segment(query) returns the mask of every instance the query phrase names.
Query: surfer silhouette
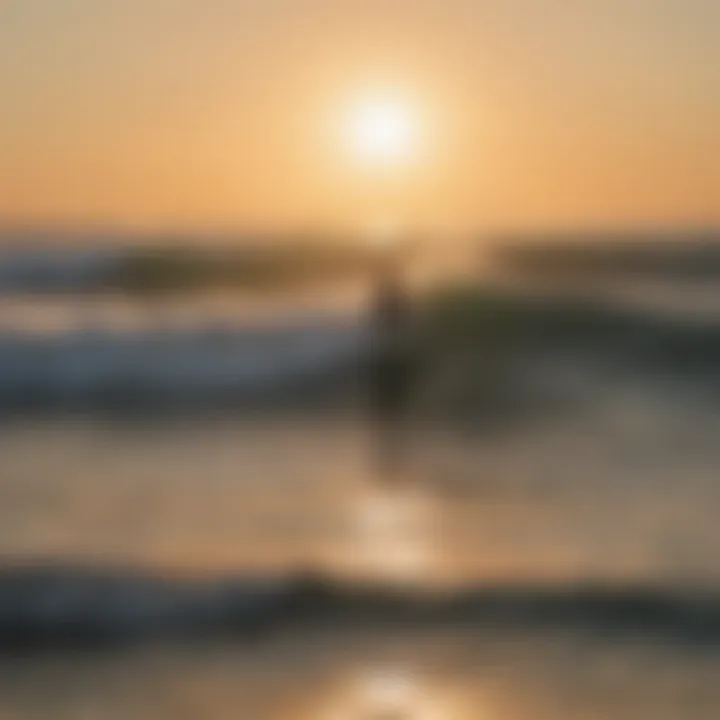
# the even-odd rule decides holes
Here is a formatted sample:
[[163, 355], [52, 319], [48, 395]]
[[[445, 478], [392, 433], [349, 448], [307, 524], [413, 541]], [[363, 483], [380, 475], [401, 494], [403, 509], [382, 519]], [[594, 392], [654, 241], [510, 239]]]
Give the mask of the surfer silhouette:
[[417, 358], [412, 337], [412, 317], [411, 304], [402, 280], [401, 265], [397, 257], [385, 257], [381, 261], [376, 272], [371, 309], [371, 369], [368, 388], [370, 409], [377, 444], [376, 457], [380, 471], [384, 476], [398, 471], [402, 462], [405, 446], [409, 407], [415, 386]]

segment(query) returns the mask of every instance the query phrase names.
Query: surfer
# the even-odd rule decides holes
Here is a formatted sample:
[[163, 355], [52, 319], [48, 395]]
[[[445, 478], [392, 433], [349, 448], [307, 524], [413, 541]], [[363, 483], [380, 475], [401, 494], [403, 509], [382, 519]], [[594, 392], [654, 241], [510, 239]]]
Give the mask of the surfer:
[[416, 370], [416, 354], [412, 337], [412, 316], [410, 302], [402, 282], [400, 265], [397, 258], [386, 257], [381, 260], [376, 276], [371, 311], [371, 369], [369, 387], [369, 401], [372, 421], [375, 426], [377, 442], [377, 455], [380, 471], [383, 475], [398, 470], [402, 457], [409, 406], [414, 390]]

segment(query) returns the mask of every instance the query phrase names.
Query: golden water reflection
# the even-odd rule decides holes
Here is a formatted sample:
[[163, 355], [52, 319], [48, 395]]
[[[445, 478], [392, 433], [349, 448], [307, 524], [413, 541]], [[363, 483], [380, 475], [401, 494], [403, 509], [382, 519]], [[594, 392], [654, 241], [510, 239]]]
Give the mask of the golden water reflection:
[[360, 577], [411, 583], [426, 580], [438, 570], [438, 511], [433, 500], [418, 487], [378, 487], [367, 483], [361, 484], [345, 496], [341, 516], [341, 542], [328, 544], [328, 559], [334, 571]]
[[393, 629], [372, 623], [361, 626], [338, 622], [321, 631], [281, 633], [266, 643], [210, 642], [145, 646], [101, 653], [0, 659], [0, 717], [21, 720], [75, 720], [79, 718], [157, 720], [223, 720], [236, 717], [257, 720], [558, 720], [566, 718], [582, 720], [718, 720], [720, 658], [717, 653], [662, 642], [589, 635], [580, 631], [537, 631], [519, 628], [397, 626]]
[[377, 665], [360, 669], [340, 684], [326, 708], [317, 716], [319, 720], [450, 720], [468, 717], [460, 714], [461, 706], [456, 697], [445, 689], [435, 686], [407, 668]]

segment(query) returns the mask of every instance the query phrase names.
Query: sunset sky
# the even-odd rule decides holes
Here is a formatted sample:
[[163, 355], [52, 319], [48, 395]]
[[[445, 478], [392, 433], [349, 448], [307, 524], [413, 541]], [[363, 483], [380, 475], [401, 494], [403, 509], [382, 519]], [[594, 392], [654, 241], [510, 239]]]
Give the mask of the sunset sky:
[[[720, 2], [711, 0], [4, 0], [0, 4], [0, 224], [92, 225], [139, 228], [283, 229], [354, 224], [388, 215], [415, 227], [460, 229], [652, 225], [713, 225], [720, 221]], [[412, 112], [416, 135], [412, 155], [390, 169], [360, 163], [348, 153], [343, 128], [351, 108], [377, 96], [392, 97]]]

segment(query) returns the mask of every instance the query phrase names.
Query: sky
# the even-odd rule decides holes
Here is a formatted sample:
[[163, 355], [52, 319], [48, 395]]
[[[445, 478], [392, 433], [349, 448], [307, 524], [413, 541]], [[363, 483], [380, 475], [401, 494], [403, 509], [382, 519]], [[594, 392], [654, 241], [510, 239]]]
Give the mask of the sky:
[[[720, 224], [720, 5], [714, 0], [0, 0], [0, 224], [193, 230], [284, 230], [358, 226], [385, 218], [408, 227], [438, 230], [586, 228], [644, 226], [711, 226]], [[418, 130], [414, 156], [390, 170], [361, 164], [348, 155], [341, 130], [349, 108], [377, 95], [392, 96], [412, 110]]]

